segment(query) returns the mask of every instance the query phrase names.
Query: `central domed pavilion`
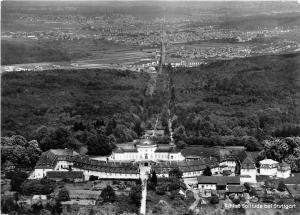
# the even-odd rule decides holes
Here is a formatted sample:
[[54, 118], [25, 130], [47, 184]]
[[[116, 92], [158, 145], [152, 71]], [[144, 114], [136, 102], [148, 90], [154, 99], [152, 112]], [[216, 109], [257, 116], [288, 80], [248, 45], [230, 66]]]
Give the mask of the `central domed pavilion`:
[[124, 144], [118, 144], [116, 148], [113, 151], [110, 157], [109, 156], [109, 161], [132, 162], [145, 162], [145, 164], [148, 162], [152, 162], [177, 161], [182, 161], [186, 158], [180, 153], [182, 152], [175, 147], [175, 146], [167, 144], [158, 144], [153, 140], [149, 138], [137, 140], [133, 142]]

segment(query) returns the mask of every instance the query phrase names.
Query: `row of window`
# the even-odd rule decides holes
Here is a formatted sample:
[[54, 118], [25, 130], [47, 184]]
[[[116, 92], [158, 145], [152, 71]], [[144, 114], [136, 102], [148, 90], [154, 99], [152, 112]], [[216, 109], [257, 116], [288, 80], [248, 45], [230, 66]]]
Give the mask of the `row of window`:
[[174, 157], [172, 154], [169, 158], [169, 154], [157, 153], [156, 154], [152, 155], [154, 154], [147, 155], [149, 154], [143, 154], [145, 155], [139, 154], [141, 155], [135, 154], [126, 154], [116, 155], [115, 154], [114, 159], [138, 159], [136, 158], [145, 159], [154, 159], [152, 158], [159, 159], [174, 159]]

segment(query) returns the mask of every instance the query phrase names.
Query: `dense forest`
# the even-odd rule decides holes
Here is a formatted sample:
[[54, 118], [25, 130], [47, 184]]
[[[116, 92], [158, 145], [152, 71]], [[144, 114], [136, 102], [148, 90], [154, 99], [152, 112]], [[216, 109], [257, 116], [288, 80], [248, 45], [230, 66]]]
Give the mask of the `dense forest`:
[[[299, 124], [300, 110], [299, 106], [300, 86], [299, 64], [300, 60], [300, 54], [287, 54], [285, 55], [264, 56], [213, 62], [207, 65], [193, 68], [179, 68], [175, 69], [167, 68], [170, 79], [166, 82], [164, 75], [158, 75], [156, 87], [152, 96], [147, 95], [147, 89], [151, 79], [149, 74], [105, 69], [62, 70], [35, 72], [21, 72], [3, 73], [2, 78], [2, 136], [21, 135], [29, 140], [34, 139], [38, 141], [42, 151], [52, 148], [74, 148], [90, 154], [100, 155], [109, 154], [115, 143], [131, 141], [142, 135], [144, 129], [153, 127], [158, 116], [159, 126], [165, 130], [168, 135], [167, 121], [170, 96], [174, 103], [172, 118], [175, 142], [183, 148], [185, 144], [196, 145], [246, 145], [247, 149], [252, 151], [262, 148], [261, 141], [273, 136], [277, 137], [300, 136]], [[168, 142], [167, 138], [161, 140], [161, 142]]]

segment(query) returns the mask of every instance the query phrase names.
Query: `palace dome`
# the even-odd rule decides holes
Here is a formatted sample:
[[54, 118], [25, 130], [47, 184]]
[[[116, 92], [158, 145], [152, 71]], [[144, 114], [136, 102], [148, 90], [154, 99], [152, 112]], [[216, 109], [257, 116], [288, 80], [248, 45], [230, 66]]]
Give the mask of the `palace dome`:
[[142, 139], [136, 144], [139, 146], [152, 146], [157, 145], [150, 139]]

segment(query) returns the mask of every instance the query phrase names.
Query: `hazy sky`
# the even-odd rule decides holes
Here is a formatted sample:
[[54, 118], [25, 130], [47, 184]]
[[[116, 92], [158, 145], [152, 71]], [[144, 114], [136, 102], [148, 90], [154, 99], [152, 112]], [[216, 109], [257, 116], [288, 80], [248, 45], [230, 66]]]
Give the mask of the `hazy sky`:
[[232, 1], [249, 2], [270, 2], [296, 2], [300, 3], [300, 0], [0, 0], [0, 2], [7, 1], [45, 1], [43, 2], [50, 1], [62, 1], [60, 2], [67, 1], [65, 2], [72, 1], [77, 1], [86, 2], [90, 1], [109, 2], [127, 2], [134, 2], [134, 1], [138, 2], [142, 2], [153, 1], [153, 2], [157, 1], [166, 2], [173, 2], [171, 1], [178, 2], [183, 2], [202, 1], [206, 2], [219, 1], [224, 1], [224, 2], [228, 1]]
[[[175, 1], [179, 2], [192, 1], [207, 1], [205, 2], [214, 1], [269, 1], [286, 2], [299, 2], [299, 0], [149, 0], [152, 1]], [[1, 1], [116, 1], [114, 2], [121, 1], [137, 1], [141, 2], [146, 1], [150, 1], [148, 0], [0, 0]]]

